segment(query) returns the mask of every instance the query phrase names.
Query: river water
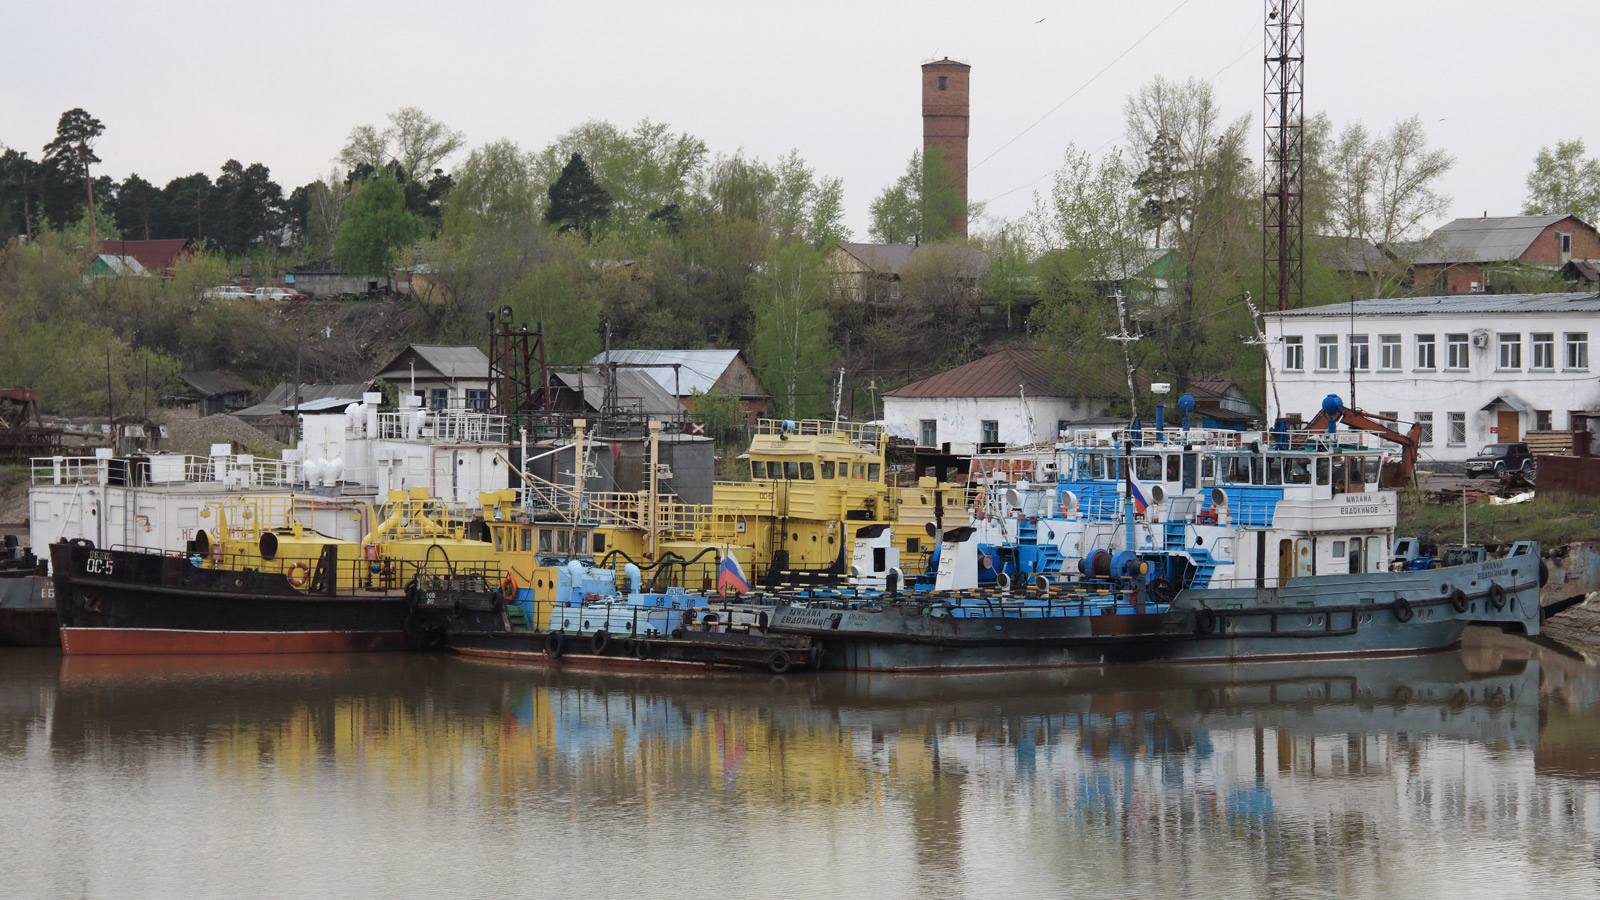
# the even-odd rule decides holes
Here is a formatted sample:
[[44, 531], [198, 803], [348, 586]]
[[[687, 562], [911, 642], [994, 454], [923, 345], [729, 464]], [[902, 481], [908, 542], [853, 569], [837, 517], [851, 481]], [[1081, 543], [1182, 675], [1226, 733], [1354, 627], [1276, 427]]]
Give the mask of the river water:
[[648, 676], [501, 666], [429, 654], [224, 658], [71, 658], [30, 650], [0, 650], [0, 896], [33, 898], [550, 897], [752, 898], [1129, 897], [1600, 897], [1600, 669], [1580, 656], [1515, 638], [1473, 634], [1465, 651], [1400, 659], [1233, 666], [1134, 667], [989, 676]]

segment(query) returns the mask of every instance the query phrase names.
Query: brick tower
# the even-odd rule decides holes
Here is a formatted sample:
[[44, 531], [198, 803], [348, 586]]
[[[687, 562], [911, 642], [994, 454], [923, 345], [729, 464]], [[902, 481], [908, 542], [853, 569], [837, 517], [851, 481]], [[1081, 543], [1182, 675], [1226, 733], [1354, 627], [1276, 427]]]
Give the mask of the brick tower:
[[[968, 197], [969, 78], [971, 66], [947, 58], [922, 64], [922, 99], [925, 151], [937, 146], [943, 149], [943, 159], [953, 172], [964, 211]], [[967, 236], [967, 217], [963, 214], [951, 219], [951, 224], [956, 234], [963, 239]]]

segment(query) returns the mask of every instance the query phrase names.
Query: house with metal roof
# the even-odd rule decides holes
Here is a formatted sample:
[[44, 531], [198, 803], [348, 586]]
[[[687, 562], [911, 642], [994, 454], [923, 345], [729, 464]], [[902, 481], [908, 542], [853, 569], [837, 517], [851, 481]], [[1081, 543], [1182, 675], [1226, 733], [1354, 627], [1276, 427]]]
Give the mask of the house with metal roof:
[[648, 376], [684, 407], [693, 410], [693, 394], [718, 392], [738, 397], [750, 416], [767, 415], [771, 399], [740, 350], [661, 350], [627, 349], [606, 351], [595, 355], [587, 364], [599, 367], [603, 374], [607, 367], [615, 366], [619, 372], [633, 370]]
[[1469, 294], [1367, 300], [1267, 313], [1268, 421], [1278, 417], [1312, 419], [1328, 394], [1337, 394], [1345, 405], [1396, 417], [1404, 431], [1421, 424], [1421, 458], [1452, 463], [1464, 461], [1486, 443], [1521, 441], [1528, 432], [1585, 428], [1590, 415], [1600, 414], [1600, 374], [1592, 367], [1593, 339], [1600, 336], [1600, 295], [1593, 293]]
[[989, 271], [990, 261], [982, 251], [966, 245], [876, 244], [842, 242], [831, 248], [825, 263], [830, 271], [835, 295], [858, 302], [898, 300], [902, 275], [907, 268], [919, 265], [944, 266], [953, 277], [967, 284], [975, 292], [981, 280]]
[[248, 406], [252, 395], [256, 392], [255, 384], [228, 370], [185, 371], [178, 376], [184, 387], [170, 396], [175, 399], [195, 408], [200, 416], [208, 416], [222, 413], [234, 413]]
[[952, 453], [973, 452], [980, 445], [1019, 446], [1051, 441], [1074, 424], [1102, 416], [1113, 401], [1126, 396], [1125, 379], [1108, 371], [1062, 371], [1050, 365], [1043, 350], [1015, 347], [1003, 349], [977, 360], [886, 392], [883, 396], [884, 429], [892, 436], [914, 440], [918, 446], [938, 448], [948, 444]]
[[1600, 235], [1593, 226], [1568, 214], [1456, 219], [1433, 232], [1427, 239], [1399, 252], [1412, 266], [1412, 287], [1447, 294], [1493, 292], [1497, 274], [1505, 275], [1519, 268], [1545, 268], [1553, 276], [1571, 260], [1600, 260]]
[[[172, 277], [183, 264], [192, 256], [193, 248], [188, 238], [144, 240], [100, 239], [100, 255], [122, 258], [131, 258], [145, 274]], [[119, 272], [115, 274], [131, 274]]]
[[437, 410], [448, 409], [489, 412], [489, 358], [475, 346], [446, 346], [413, 344], [408, 346], [373, 377], [398, 386], [401, 396], [412, 395], [420, 398], [424, 407]]

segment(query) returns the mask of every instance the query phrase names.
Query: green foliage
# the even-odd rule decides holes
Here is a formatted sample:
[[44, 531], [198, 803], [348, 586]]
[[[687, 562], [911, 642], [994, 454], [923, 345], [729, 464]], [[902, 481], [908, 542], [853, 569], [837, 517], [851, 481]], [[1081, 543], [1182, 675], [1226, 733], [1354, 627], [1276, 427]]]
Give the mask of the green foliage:
[[729, 455], [728, 451], [741, 452], [747, 444], [746, 411], [738, 397], [719, 390], [705, 392], [695, 389], [691, 391], [690, 404], [692, 411], [689, 415], [690, 421], [705, 424], [707, 436], [712, 438], [720, 454]]
[[585, 363], [603, 348], [599, 333], [599, 302], [578, 289], [572, 258], [552, 261], [531, 269], [504, 294], [504, 301], [514, 309], [514, 321], [538, 323], [542, 327], [547, 362], [554, 365], [572, 365]]
[[[101, 161], [92, 148], [95, 141], [104, 131], [104, 124], [79, 107], [62, 114], [58, 122], [56, 137], [44, 147], [44, 161], [64, 175], [59, 180], [65, 187], [75, 182], [85, 190], [89, 214], [91, 236], [95, 233], [94, 196], [90, 172], [90, 165]], [[71, 215], [57, 212], [57, 222], [73, 219]]]
[[399, 250], [423, 236], [423, 228], [416, 216], [406, 210], [403, 189], [394, 177], [386, 173], [358, 185], [348, 202], [346, 219], [339, 230], [334, 249], [335, 260], [348, 272], [389, 277], [395, 265]]
[[829, 334], [829, 322], [825, 306], [828, 284], [821, 253], [807, 244], [795, 240], [774, 245], [755, 288], [753, 333], [749, 352], [753, 368], [774, 397], [775, 414], [793, 419], [816, 415], [828, 407], [831, 397], [829, 387], [838, 353]]
[[603, 224], [610, 214], [611, 196], [596, 183], [590, 170], [580, 154], [574, 152], [558, 179], [548, 189], [549, 203], [547, 219], [559, 232], [577, 231], [587, 239], [592, 238], [595, 226]]
[[695, 181], [705, 162], [708, 148], [700, 138], [670, 131], [669, 126], [645, 119], [631, 131], [623, 131], [607, 121], [590, 121], [564, 134], [539, 154], [535, 164], [535, 181], [547, 185], [555, 184], [574, 153], [583, 157], [596, 182], [613, 200], [604, 230], [634, 242], [669, 233], [675, 213], [689, 206]]
[[870, 233], [873, 240], [888, 243], [939, 243], [956, 235], [956, 220], [975, 214], [974, 210], [963, 206], [957, 173], [943, 158], [943, 149], [937, 146], [911, 154], [905, 173], [876, 197], [868, 207], [871, 220]]
[[1527, 178], [1528, 198], [1521, 209], [1524, 215], [1549, 214], [1573, 215], [1590, 224], [1600, 221], [1600, 159], [1585, 156], [1586, 148], [1582, 138], [1569, 141], [1558, 141], [1554, 150], [1542, 145]]

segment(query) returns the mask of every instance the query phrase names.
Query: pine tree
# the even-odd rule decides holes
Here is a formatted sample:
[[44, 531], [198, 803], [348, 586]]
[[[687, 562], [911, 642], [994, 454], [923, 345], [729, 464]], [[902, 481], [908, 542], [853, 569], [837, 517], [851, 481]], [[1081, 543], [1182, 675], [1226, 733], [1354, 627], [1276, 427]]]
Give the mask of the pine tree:
[[611, 206], [611, 197], [594, 179], [589, 167], [580, 154], [573, 153], [558, 179], [548, 190], [550, 203], [546, 220], [563, 232], [580, 230], [586, 239], [592, 238], [594, 226], [608, 218]]

